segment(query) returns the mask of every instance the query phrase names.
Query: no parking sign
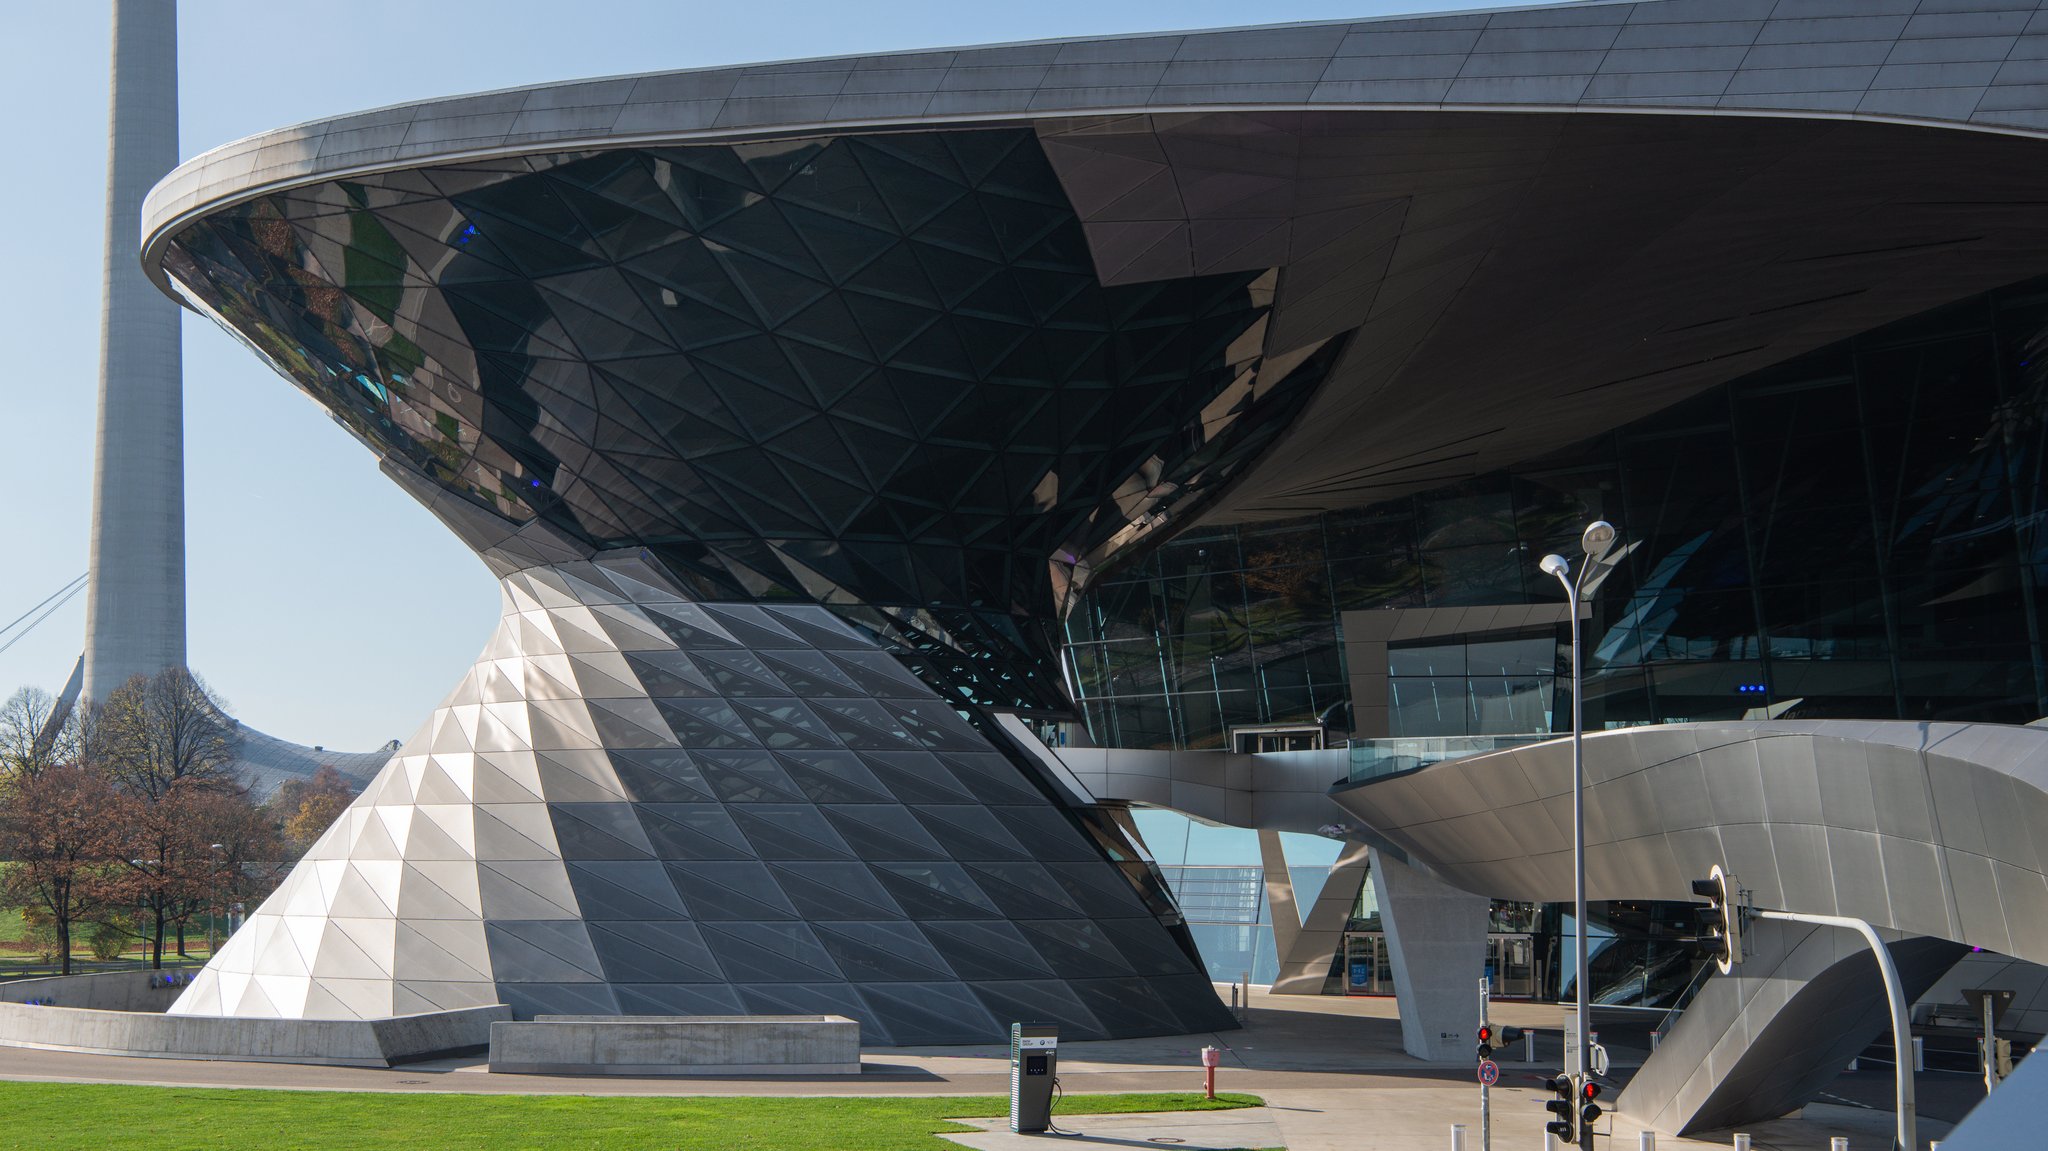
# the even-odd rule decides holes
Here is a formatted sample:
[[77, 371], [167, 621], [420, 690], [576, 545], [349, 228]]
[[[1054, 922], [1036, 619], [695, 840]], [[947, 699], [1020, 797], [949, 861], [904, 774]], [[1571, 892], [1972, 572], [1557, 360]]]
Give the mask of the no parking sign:
[[1484, 1086], [1491, 1086], [1497, 1083], [1499, 1076], [1499, 1069], [1498, 1064], [1491, 1060], [1486, 1060], [1479, 1063], [1477, 1072], [1479, 1083]]

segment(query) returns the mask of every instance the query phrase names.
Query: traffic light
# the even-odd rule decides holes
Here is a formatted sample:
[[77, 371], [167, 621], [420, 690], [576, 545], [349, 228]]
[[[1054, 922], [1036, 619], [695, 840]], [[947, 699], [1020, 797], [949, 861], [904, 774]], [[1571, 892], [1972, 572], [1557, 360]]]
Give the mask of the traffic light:
[[1740, 938], [1742, 911], [1739, 902], [1739, 887], [1733, 876], [1726, 874], [1717, 863], [1707, 879], [1692, 881], [1691, 888], [1694, 895], [1707, 901], [1710, 906], [1695, 913], [1705, 937], [1717, 943], [1716, 963], [1721, 973], [1728, 974], [1743, 958]]
[[1547, 1082], [1554, 1098], [1545, 1103], [1545, 1108], [1553, 1117], [1546, 1124], [1546, 1131], [1557, 1139], [1560, 1144], [1567, 1146], [1577, 1142], [1577, 1131], [1578, 1105], [1576, 1099], [1576, 1088], [1570, 1076], [1561, 1074]]
[[1580, 1084], [1579, 1094], [1580, 1104], [1579, 1110], [1580, 1128], [1582, 1132], [1591, 1130], [1603, 1111], [1596, 1101], [1601, 1093], [1601, 1086], [1589, 1078]]
[[1512, 1026], [1497, 1026], [1490, 1023], [1481, 1023], [1477, 1033], [1477, 1059], [1482, 1062], [1491, 1059], [1497, 1050], [1503, 1050], [1522, 1039], [1526, 1029]]

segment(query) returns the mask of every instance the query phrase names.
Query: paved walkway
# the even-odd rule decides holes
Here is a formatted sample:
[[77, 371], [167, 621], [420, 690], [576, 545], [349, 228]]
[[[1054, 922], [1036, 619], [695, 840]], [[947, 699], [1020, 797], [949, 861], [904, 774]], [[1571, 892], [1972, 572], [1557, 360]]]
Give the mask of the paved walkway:
[[1140, 1113], [1094, 1116], [1073, 1116], [1058, 1120], [1061, 1132], [1025, 1136], [1007, 1131], [1007, 1119], [964, 1119], [960, 1121], [984, 1129], [979, 1134], [946, 1134], [941, 1137], [977, 1151], [1051, 1151], [1051, 1146], [1092, 1148], [1157, 1147], [1170, 1146], [1183, 1151], [1250, 1151], [1284, 1147], [1283, 1136], [1271, 1112], [1264, 1108], [1198, 1113]]
[[[1273, 997], [1253, 994], [1246, 1028], [1232, 1032], [1135, 1040], [1062, 1044], [1058, 1071], [1067, 1097], [1056, 1119], [1101, 1145], [1284, 1148], [1293, 1151], [1439, 1151], [1450, 1146], [1450, 1125], [1466, 1123], [1471, 1151], [1478, 1151], [1478, 1095], [1471, 1064], [1422, 1064], [1403, 1054], [1392, 999]], [[440, 1060], [387, 1070], [104, 1056], [0, 1047], [0, 1080], [425, 1093], [633, 1095], [1007, 1095], [1008, 1045], [978, 1047], [886, 1048], [863, 1052], [863, 1076], [802, 1078], [590, 1078], [489, 1074], [480, 1058]], [[1536, 1151], [1543, 1146], [1540, 1078], [1559, 1062], [1562, 1013], [1554, 1004], [1496, 1004], [1495, 1022], [1543, 1029], [1536, 1064], [1507, 1062], [1492, 1098], [1496, 1151]], [[1199, 1048], [1212, 1044], [1224, 1050], [1218, 1090], [1260, 1094], [1269, 1104], [1264, 1110], [1144, 1117], [1086, 1117], [1086, 1093], [1201, 1090]], [[1849, 1135], [1852, 1151], [1878, 1151], [1889, 1146], [1890, 1111], [1815, 1105], [1804, 1116], [1751, 1127], [1755, 1151], [1828, 1151], [1828, 1135]], [[1047, 1149], [1076, 1140], [1000, 1133], [962, 1137], [969, 1147]], [[1618, 1068], [1639, 1064], [1624, 1023], [1604, 1020]], [[1658, 1137], [1659, 1150], [1730, 1146], [1725, 1133], [1704, 1141]], [[1637, 1129], [1621, 1123], [1603, 1147], [1635, 1151]], [[1921, 1139], [1941, 1138], [1948, 1125], [1923, 1118]]]

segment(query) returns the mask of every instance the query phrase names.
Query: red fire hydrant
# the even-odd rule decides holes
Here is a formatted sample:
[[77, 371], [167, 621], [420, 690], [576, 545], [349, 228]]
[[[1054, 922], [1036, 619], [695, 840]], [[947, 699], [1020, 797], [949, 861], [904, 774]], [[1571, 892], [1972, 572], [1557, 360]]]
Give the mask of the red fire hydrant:
[[1221, 1050], [1214, 1046], [1206, 1046], [1200, 1050], [1201, 1063], [1205, 1071], [1205, 1096], [1209, 1099], [1215, 1099], [1215, 1074], [1221, 1060]]

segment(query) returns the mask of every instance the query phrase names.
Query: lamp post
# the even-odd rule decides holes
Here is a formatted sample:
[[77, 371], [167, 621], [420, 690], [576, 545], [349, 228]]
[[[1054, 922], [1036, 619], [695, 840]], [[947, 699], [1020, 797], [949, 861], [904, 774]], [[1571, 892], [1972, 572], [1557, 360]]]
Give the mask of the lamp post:
[[213, 856], [212, 881], [209, 901], [208, 930], [208, 958], [210, 963], [216, 950], [215, 941], [216, 923], [218, 918], [222, 855], [225, 850], [224, 843], [214, 843], [209, 846]]
[[[1576, 1084], [1583, 1084], [1587, 1077], [1589, 1054], [1589, 972], [1586, 886], [1583, 740], [1583, 682], [1580, 602], [1586, 579], [1612, 547], [1617, 533], [1610, 523], [1600, 519], [1586, 526], [1581, 539], [1585, 560], [1574, 578], [1569, 559], [1554, 553], [1542, 557], [1539, 569], [1557, 579], [1566, 592], [1571, 634], [1571, 705], [1573, 792], [1574, 916], [1575, 920], [1576, 1052], [1572, 1073]], [[1592, 1146], [1591, 1132], [1587, 1131], [1581, 1135], [1582, 1146]]]

